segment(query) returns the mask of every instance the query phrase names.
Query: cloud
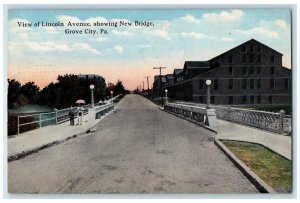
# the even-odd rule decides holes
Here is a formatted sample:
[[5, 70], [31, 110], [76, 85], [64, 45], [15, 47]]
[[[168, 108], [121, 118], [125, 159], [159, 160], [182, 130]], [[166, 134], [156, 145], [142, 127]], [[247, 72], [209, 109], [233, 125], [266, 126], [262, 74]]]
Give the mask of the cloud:
[[139, 47], [144, 48], [150, 48], [152, 46], [149, 44], [142, 44], [144, 45], [139, 45]]
[[228, 37], [224, 37], [223, 36], [222, 41], [228, 42], [232, 42], [237, 41], [235, 39]]
[[126, 31], [120, 31], [112, 30], [112, 32], [114, 35], [121, 36], [130, 36], [135, 35], [133, 33]]
[[77, 17], [64, 15], [60, 15], [56, 17], [58, 18], [57, 19], [65, 24], [65, 25], [69, 23], [68, 22], [80, 23], [82, 21]]
[[64, 51], [64, 52], [73, 50], [68, 46], [69, 45], [53, 42], [55, 41], [38, 42], [30, 41], [32, 42], [25, 42], [25, 45], [29, 48], [34, 51], [41, 52], [59, 51]]
[[108, 40], [108, 38], [106, 37], [99, 37], [95, 39], [91, 38], [93, 39], [89, 39], [92, 41], [99, 42], [103, 42]]
[[149, 32], [149, 34], [154, 35], [152, 36], [157, 36], [165, 39], [170, 40], [169, 33], [165, 30], [157, 29], [159, 30], [154, 30]]
[[57, 34], [58, 32], [56, 27], [44, 26], [46, 27], [42, 27], [43, 29], [47, 31], [47, 33], [52, 34]]
[[235, 30], [239, 33], [247, 36], [256, 35], [261, 35], [271, 38], [279, 38], [279, 34], [278, 33], [274, 31], [270, 31], [262, 27], [254, 27], [254, 28], [247, 30], [239, 30], [241, 29]]
[[114, 50], [118, 53], [123, 53], [124, 49], [122, 46], [118, 45], [117, 45], [115, 46], [114, 46], [113, 50]]
[[90, 44], [84, 43], [77, 43], [73, 44], [74, 49], [75, 48], [79, 48], [79, 49], [88, 51], [94, 54], [100, 55], [101, 53], [97, 50], [89, 45]]
[[180, 19], [188, 23], [199, 23], [202, 21], [199, 19], [197, 19], [193, 16], [191, 15], [187, 15], [183, 17], [180, 17]]
[[209, 38], [208, 36], [202, 33], [198, 32], [182, 32], [181, 35], [182, 37], [187, 38], [203, 39]]
[[274, 23], [275, 25], [282, 29], [287, 30], [289, 26], [288, 25], [286, 22], [286, 21], [279, 19], [277, 20], [275, 20]]
[[243, 11], [236, 9], [235, 9], [230, 12], [224, 11], [223, 11], [219, 13], [207, 13], [202, 15], [203, 20], [210, 22], [218, 23], [219, 22], [231, 22], [236, 21], [241, 19], [243, 15]]

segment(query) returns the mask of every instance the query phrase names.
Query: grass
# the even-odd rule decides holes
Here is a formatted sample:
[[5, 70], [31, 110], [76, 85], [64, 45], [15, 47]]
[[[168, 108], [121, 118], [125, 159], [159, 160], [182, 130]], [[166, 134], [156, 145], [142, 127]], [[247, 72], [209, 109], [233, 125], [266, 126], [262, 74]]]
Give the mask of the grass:
[[232, 141], [223, 141], [223, 144], [239, 158], [243, 162], [256, 174], [277, 192], [284, 193], [290, 193], [292, 190], [292, 161], [286, 159], [257, 144], [248, 143], [244, 142]]

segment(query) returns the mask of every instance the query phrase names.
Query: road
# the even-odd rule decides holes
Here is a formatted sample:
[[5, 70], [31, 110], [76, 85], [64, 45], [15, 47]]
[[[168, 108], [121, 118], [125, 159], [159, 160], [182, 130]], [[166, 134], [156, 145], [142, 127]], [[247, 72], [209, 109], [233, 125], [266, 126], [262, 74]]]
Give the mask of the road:
[[256, 189], [248, 180], [214, 144], [209, 138], [213, 136], [212, 132], [160, 110], [153, 103], [138, 95], [127, 95], [118, 105], [114, 113], [110, 115], [97, 125], [95, 131], [43, 150], [16, 161], [8, 162], [8, 188], [10, 193], [117, 193], [258, 193]]

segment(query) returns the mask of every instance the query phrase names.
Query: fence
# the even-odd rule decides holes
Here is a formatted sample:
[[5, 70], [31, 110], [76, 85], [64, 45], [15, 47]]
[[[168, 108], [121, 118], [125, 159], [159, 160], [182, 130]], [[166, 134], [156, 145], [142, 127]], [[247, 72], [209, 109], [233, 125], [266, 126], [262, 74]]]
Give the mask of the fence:
[[[235, 108], [226, 106], [221, 106], [211, 105], [216, 111], [216, 118], [226, 120], [233, 122], [258, 128], [277, 133], [291, 132], [291, 116], [285, 116], [285, 111], [280, 111], [280, 113], [275, 113], [262, 111], [252, 110], [248, 110], [239, 108]], [[178, 103], [192, 106], [196, 106], [204, 108], [205, 104], [197, 104], [185, 102], [180, 102]]]
[[[71, 110], [75, 110], [78, 108], [76, 107], [69, 107], [71, 108], [66, 108], [58, 110], [56, 109], [52, 112], [43, 113], [35, 114], [22, 115], [18, 115], [17, 120], [17, 133], [19, 136], [20, 132], [20, 128], [24, 126], [26, 126], [29, 128], [25, 131], [33, 130], [34, 129], [43, 127], [51, 125], [59, 124], [65, 122], [69, 120], [69, 113]], [[121, 95], [118, 95], [110, 100], [109, 100], [107, 104], [95, 103], [94, 106], [96, 109], [96, 118], [97, 118], [102, 114], [103, 116], [102, 112], [106, 112], [112, 110], [114, 105], [112, 101], [119, 97]], [[83, 105], [84, 110], [83, 114], [85, 115], [88, 114], [88, 110], [91, 106], [91, 104], [86, 104], [88, 105]]]

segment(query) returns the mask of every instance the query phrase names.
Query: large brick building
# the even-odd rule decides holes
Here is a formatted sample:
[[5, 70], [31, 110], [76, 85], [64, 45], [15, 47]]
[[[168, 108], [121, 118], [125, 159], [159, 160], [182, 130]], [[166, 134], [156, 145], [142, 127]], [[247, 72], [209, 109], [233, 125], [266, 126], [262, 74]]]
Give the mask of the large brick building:
[[182, 71], [178, 71], [174, 70], [174, 84], [163, 83], [163, 88], [169, 91], [168, 95], [173, 99], [191, 101], [205, 103], [207, 91], [205, 81], [209, 79], [212, 81], [211, 88], [211, 102], [215, 104], [284, 104], [291, 103], [292, 98], [291, 95], [291, 70], [282, 66], [282, 54], [275, 50], [253, 39], [252, 39], [234, 48], [207, 61], [186, 61]]

